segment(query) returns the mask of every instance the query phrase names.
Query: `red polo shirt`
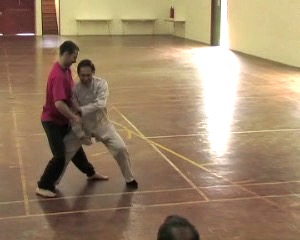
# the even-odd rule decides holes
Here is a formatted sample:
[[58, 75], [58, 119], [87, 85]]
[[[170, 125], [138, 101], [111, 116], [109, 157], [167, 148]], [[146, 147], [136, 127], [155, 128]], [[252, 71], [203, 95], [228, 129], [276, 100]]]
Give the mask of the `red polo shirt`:
[[46, 95], [46, 102], [43, 107], [43, 111], [41, 117], [41, 121], [50, 121], [55, 123], [59, 125], [64, 125], [69, 123], [69, 120], [60, 113], [55, 106], [55, 102], [59, 100], [64, 101], [70, 108], [71, 104], [72, 91], [74, 84], [70, 68], [65, 69], [60, 66], [58, 62], [56, 62], [53, 67], [49, 75], [47, 84]]

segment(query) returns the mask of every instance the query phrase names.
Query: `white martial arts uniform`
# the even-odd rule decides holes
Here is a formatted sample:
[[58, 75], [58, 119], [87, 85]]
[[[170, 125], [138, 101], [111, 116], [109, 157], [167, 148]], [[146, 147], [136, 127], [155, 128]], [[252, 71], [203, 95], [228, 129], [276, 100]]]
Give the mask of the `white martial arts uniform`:
[[[86, 136], [95, 138], [97, 142], [102, 142], [107, 148], [117, 162], [124, 177], [127, 182], [131, 182], [134, 178], [131, 169], [129, 155], [125, 143], [115, 129], [113, 125], [108, 119], [106, 106], [107, 98], [109, 94], [107, 82], [101, 78], [93, 77], [91, 84], [88, 86], [79, 82], [75, 86], [73, 92], [73, 97], [75, 101], [77, 101], [81, 108], [82, 121], [82, 125], [73, 125], [71, 130], [66, 136], [64, 140], [65, 144], [65, 150], [66, 154], [65, 156], [66, 162], [64, 171], [70, 161], [82, 144], [80, 140], [80, 137]], [[63, 172], [56, 184], [60, 182]]]

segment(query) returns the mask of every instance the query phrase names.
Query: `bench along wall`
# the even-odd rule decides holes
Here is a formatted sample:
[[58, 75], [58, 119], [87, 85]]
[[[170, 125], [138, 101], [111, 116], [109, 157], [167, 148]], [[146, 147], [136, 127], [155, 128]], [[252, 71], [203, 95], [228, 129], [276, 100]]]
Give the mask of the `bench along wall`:
[[155, 34], [165, 34], [169, 33], [168, 27], [167, 23], [162, 20], [169, 16], [169, 11], [170, 1], [152, 0], [103, 0], [91, 0], [87, 1], [77, 0], [64, 0], [60, 2], [60, 17], [61, 35], [107, 35], [108, 33], [107, 23], [99, 21], [84, 21], [80, 22], [80, 27], [78, 32], [78, 23], [75, 19], [112, 19], [110, 26], [110, 30], [111, 34], [115, 35], [146, 34], [153, 34], [153, 22], [149, 21], [141, 22], [125, 22], [121, 19], [159, 19], [155, 22], [154, 31]]

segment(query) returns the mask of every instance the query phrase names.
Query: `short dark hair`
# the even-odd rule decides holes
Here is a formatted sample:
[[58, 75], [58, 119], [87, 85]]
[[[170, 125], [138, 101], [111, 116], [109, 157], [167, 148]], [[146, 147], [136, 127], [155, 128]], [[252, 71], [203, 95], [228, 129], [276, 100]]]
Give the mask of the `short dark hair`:
[[80, 69], [83, 67], [90, 67], [93, 73], [95, 73], [95, 66], [92, 61], [88, 59], [83, 59], [85, 60], [81, 60], [78, 65], [77, 68], [77, 72], [79, 76], [80, 72]]
[[172, 230], [175, 229], [182, 228], [189, 229], [191, 232], [193, 236], [193, 240], [200, 240], [200, 236], [197, 230], [194, 225], [191, 224], [186, 218], [176, 215], [171, 215], [167, 217], [160, 227], [158, 231], [157, 238], [157, 240], [174, 240], [177, 238], [174, 235]]
[[66, 52], [70, 54], [72, 54], [76, 51], [79, 51], [79, 48], [74, 42], [70, 41], [67, 41], [63, 42], [60, 46], [59, 51], [60, 55], [62, 55]]

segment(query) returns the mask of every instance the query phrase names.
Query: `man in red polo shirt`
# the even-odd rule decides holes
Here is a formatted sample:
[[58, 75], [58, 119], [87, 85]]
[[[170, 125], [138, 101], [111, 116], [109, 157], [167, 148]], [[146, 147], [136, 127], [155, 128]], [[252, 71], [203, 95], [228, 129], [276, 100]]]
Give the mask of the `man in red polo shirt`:
[[[71, 41], [65, 41], [60, 47], [59, 52], [60, 56], [58, 62], [55, 63], [49, 75], [48, 80], [46, 94], [46, 102], [43, 108], [41, 119], [43, 127], [47, 136], [50, 147], [53, 157], [48, 163], [38, 183], [36, 193], [44, 197], [55, 197], [55, 183], [63, 171], [65, 163], [65, 148], [63, 140], [67, 133], [71, 130], [69, 122], [80, 123], [81, 121], [80, 117], [71, 110], [72, 106], [73, 108], [71, 99], [72, 95], [72, 90], [74, 83], [70, 68], [72, 64], [76, 62], [79, 49], [77, 45]], [[72, 161], [79, 170], [87, 175], [89, 180], [105, 180], [109, 177], [96, 173], [92, 165], [88, 160], [82, 147], [81, 147], [72, 159]]]

